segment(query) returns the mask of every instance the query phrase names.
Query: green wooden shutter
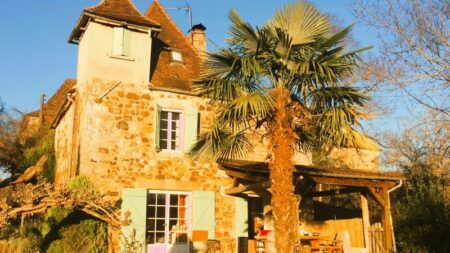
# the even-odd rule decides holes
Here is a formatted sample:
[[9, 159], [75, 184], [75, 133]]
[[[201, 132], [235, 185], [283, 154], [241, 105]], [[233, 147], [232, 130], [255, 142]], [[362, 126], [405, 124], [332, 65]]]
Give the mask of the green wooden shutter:
[[123, 55], [123, 48], [124, 32], [124, 28], [120, 27], [114, 27], [113, 42], [113, 55]]
[[235, 198], [235, 221], [236, 237], [248, 237], [248, 207], [247, 200], [242, 198]]
[[155, 104], [154, 111], [155, 109], [154, 125], [155, 137], [155, 148], [158, 153], [161, 149], [160, 148], [160, 121], [161, 109], [159, 105]]
[[121, 241], [121, 249], [122, 253], [126, 249], [130, 242], [135, 241], [140, 247], [142, 244], [142, 251], [140, 252], [145, 252], [146, 219], [147, 191], [146, 189], [123, 189], [122, 194], [122, 208], [121, 206], [122, 219], [124, 219], [127, 212], [130, 214], [131, 223], [126, 226], [122, 226], [121, 230], [122, 234]]
[[197, 110], [195, 109], [188, 109], [185, 111], [184, 120], [184, 133], [183, 146], [183, 150], [185, 153], [189, 153], [192, 147], [195, 143], [197, 140], [199, 115]]
[[193, 213], [192, 230], [208, 230], [208, 239], [214, 240], [215, 236], [215, 192], [193, 192]]
[[123, 52], [122, 52], [124, 56], [131, 56], [131, 34], [132, 34], [130, 30], [126, 29], [124, 29], [123, 40]]

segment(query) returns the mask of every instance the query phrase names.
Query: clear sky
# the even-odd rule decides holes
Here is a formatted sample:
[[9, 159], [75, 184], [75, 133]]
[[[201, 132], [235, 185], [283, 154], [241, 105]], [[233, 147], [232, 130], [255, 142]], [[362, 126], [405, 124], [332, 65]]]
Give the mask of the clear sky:
[[[42, 92], [50, 97], [66, 78], [76, 78], [77, 46], [66, 42], [69, 34], [76, 23], [83, 8], [98, 4], [100, 0], [0, 0], [2, 32], [0, 36], [0, 48], [3, 49], [0, 59], [0, 98], [8, 105], [25, 112], [37, 109], [39, 105], [39, 97]], [[193, 17], [194, 23], [203, 23], [207, 28], [207, 37], [219, 45], [224, 45], [224, 41], [227, 36], [227, 28], [229, 24], [227, 13], [231, 8], [235, 8], [244, 19], [255, 25], [264, 23], [270, 17], [276, 9], [289, 0], [186, 0], [193, 7]], [[322, 11], [330, 13], [344, 20], [346, 25], [354, 22], [350, 8], [350, 0], [312, 0]], [[368, 32], [364, 27], [357, 25], [354, 31], [355, 36], [362, 45], [375, 44], [375, 36]], [[188, 17], [184, 11], [169, 11], [169, 13], [184, 31], [188, 31]], [[186, 6], [185, 0], [159, 0], [165, 6]], [[143, 13], [153, 0], [132, 0]], [[211, 42], [208, 48], [215, 49]]]

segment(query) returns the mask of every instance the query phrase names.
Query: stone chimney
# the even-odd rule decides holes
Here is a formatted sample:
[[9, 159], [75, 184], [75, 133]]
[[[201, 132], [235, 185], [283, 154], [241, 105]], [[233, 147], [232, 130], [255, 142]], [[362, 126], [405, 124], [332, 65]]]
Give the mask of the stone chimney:
[[206, 32], [206, 27], [204, 26], [200, 23], [201, 24], [194, 25], [190, 31], [190, 36], [192, 45], [197, 49], [204, 52], [205, 51], [207, 50], [207, 46], [206, 35], [205, 30]]

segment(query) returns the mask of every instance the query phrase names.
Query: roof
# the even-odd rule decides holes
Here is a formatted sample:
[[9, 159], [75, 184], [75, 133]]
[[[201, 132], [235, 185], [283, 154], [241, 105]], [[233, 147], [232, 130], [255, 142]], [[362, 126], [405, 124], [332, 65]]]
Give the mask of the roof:
[[[360, 170], [337, 168], [322, 168], [311, 166], [299, 165], [295, 165], [295, 170], [294, 174], [298, 175], [315, 176], [322, 176], [340, 178], [367, 179], [377, 180], [392, 181], [396, 181], [404, 179], [404, 177], [401, 173], [397, 172], [393, 172]], [[259, 175], [263, 177], [268, 176], [269, 172], [269, 164], [264, 162], [245, 161], [239, 160], [234, 160], [230, 161], [219, 163], [223, 168], [227, 169], [231, 169], [244, 171], [249, 174]]]
[[160, 25], [156, 22], [144, 16], [135, 6], [130, 0], [102, 0], [97, 6], [89, 7], [84, 9], [75, 27], [71, 33], [69, 37], [68, 42], [77, 44], [82, 35], [84, 31], [83, 27], [84, 28], [88, 23], [91, 18], [90, 15], [92, 15], [103, 18], [111, 20], [120, 22], [124, 22], [131, 25], [153, 28], [154, 27], [159, 28]]
[[[154, 1], [145, 14], [146, 17], [161, 24], [161, 31], [153, 41], [152, 55], [151, 78], [150, 83], [155, 86], [186, 91], [191, 91], [191, 87], [192, 81], [200, 78], [201, 58], [196, 50], [193, 46], [190, 41], [169, 16], [163, 7], [158, 1]], [[175, 49], [183, 54], [183, 63], [172, 62], [170, 56], [170, 50]]]
[[145, 26], [159, 26], [159, 24], [151, 20], [140, 13], [140, 12], [130, 0], [102, 0], [100, 4], [96, 6], [87, 8], [83, 12], [94, 14], [102, 17], [109, 18], [114, 20], [123, 21], [133, 24]]
[[[44, 119], [43, 123], [43, 127], [50, 127], [56, 115], [57, 115], [69, 92], [76, 84], [76, 80], [72, 79], [68, 79], [64, 81], [64, 82], [47, 102], [43, 107], [43, 115]], [[39, 117], [39, 110], [28, 113], [24, 117]]]

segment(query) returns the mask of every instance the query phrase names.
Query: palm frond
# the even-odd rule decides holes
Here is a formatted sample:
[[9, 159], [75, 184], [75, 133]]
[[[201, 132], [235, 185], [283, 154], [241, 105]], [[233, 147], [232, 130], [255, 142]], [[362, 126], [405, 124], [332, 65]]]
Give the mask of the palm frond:
[[274, 102], [273, 97], [267, 91], [263, 90], [259, 90], [241, 97], [229, 102], [223, 109], [218, 118], [222, 121], [227, 122], [233, 127], [242, 123], [247, 124], [250, 120], [258, 118], [265, 118], [270, 116], [273, 110]]
[[245, 135], [245, 128], [240, 131], [234, 132], [218, 121], [216, 120], [210, 127], [207, 132], [200, 135], [198, 140], [191, 149], [191, 156], [197, 160], [225, 160], [243, 157], [250, 152], [252, 147], [250, 142]]
[[297, 45], [310, 43], [314, 41], [316, 37], [320, 36], [328, 32], [330, 28], [330, 24], [328, 18], [320, 13], [315, 7], [303, 1], [297, 1], [285, 5], [275, 12], [274, 16], [266, 23], [266, 27], [273, 28], [277, 27], [283, 30], [292, 37], [292, 44]]

